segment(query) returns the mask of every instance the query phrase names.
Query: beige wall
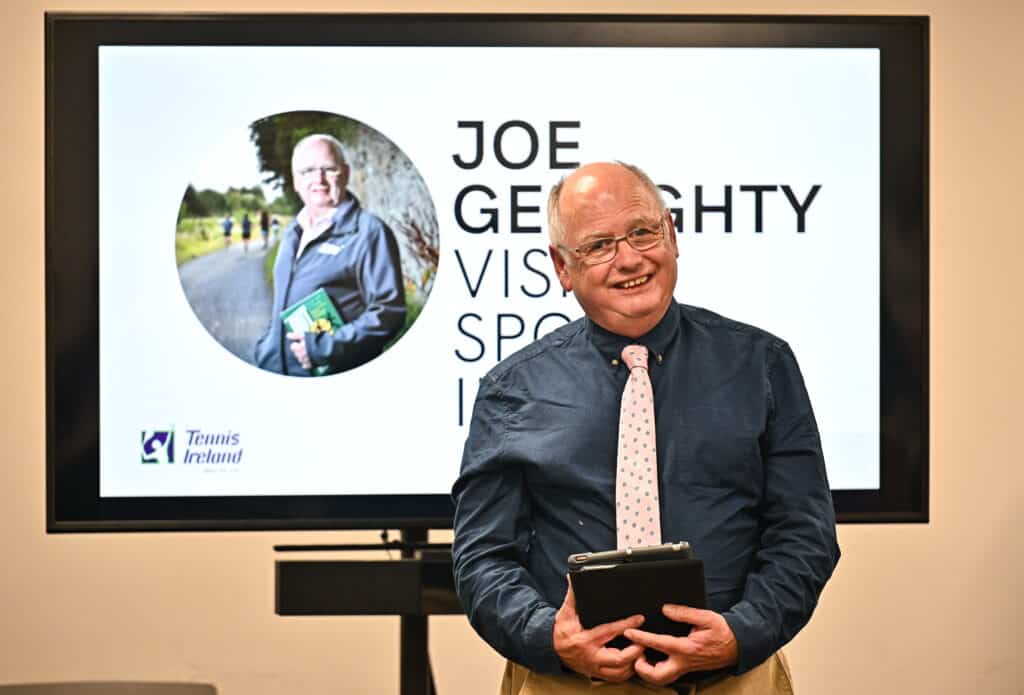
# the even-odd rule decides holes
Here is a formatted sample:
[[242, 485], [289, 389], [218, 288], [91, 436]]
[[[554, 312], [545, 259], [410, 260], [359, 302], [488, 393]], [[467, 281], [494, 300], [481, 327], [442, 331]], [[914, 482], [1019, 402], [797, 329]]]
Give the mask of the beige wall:
[[[931, 14], [932, 135], [931, 139], [932, 397], [931, 524], [910, 526], [844, 526], [839, 530], [844, 557], [813, 621], [789, 649], [801, 694], [917, 693], [975, 693], [1017, 695], [1024, 693], [1024, 611], [1022, 601], [1024, 498], [1018, 405], [1024, 392], [1021, 359], [1024, 248], [1019, 184], [1024, 153], [1024, 66], [1020, 46], [1024, 6], [1019, 0], [884, 2], [854, 0], [711, 2], [466, 2], [350, 2], [277, 1], [97, 2], [6, 0], [0, 5], [3, 101], [0, 118], [5, 166], [0, 171], [1, 225], [6, 241], [0, 262], [0, 324], [9, 328], [0, 350], [2, 368], [0, 498], [0, 682], [84, 678], [195, 679], [216, 683], [226, 695], [285, 693], [397, 692], [397, 620], [385, 618], [278, 618], [273, 613], [272, 544], [367, 538], [358, 534], [279, 533], [46, 536], [44, 528], [43, 125], [43, 10], [151, 11], [424, 10], [743, 12]], [[459, 617], [432, 619], [432, 653], [441, 693], [452, 695], [492, 692], [502, 665]]]

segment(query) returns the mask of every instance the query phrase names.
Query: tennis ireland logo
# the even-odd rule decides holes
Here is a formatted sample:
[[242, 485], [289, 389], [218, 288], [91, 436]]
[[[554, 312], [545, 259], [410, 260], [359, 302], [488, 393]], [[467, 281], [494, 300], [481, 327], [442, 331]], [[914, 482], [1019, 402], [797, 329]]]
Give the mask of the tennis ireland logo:
[[[225, 469], [238, 470], [226, 464], [241, 464], [244, 452], [241, 433], [231, 430], [207, 430], [191, 427], [183, 428], [181, 437], [176, 443], [176, 426], [160, 430], [141, 430], [141, 439], [140, 460], [142, 464], [179, 464], [188, 467], [194, 463], [205, 468], [212, 465], [225, 464]], [[180, 446], [176, 452], [176, 444]]]
[[174, 429], [168, 430], [143, 430], [141, 436], [141, 462], [145, 464], [174, 463]]

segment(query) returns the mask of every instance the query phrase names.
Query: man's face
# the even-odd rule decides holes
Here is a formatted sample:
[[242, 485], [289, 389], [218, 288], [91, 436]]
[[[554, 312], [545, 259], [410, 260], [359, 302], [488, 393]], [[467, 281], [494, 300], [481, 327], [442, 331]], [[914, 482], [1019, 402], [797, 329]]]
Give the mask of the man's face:
[[295, 191], [306, 206], [315, 211], [336, 207], [344, 200], [349, 171], [347, 166], [339, 162], [332, 149], [326, 141], [315, 140], [303, 146], [293, 156], [293, 178]]
[[607, 330], [629, 337], [639, 337], [653, 328], [664, 315], [670, 305], [677, 278], [677, 249], [670, 217], [660, 200], [656, 201], [632, 172], [618, 165], [601, 163], [585, 166], [573, 173], [564, 184], [559, 204], [565, 229], [564, 247], [574, 249], [596, 238], [624, 235], [641, 227], [662, 232], [665, 238], [650, 249], [638, 252], [624, 240], [617, 242], [617, 252], [612, 260], [590, 266], [572, 251], [562, 251], [565, 258], [552, 246], [551, 254], [562, 287], [573, 292], [588, 317]]

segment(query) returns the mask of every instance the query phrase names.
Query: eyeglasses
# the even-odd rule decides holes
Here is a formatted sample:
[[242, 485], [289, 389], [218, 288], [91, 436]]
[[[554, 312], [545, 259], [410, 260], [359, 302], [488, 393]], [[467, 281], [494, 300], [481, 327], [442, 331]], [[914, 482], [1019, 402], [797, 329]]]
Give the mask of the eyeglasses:
[[297, 172], [300, 177], [305, 178], [322, 175], [327, 178], [337, 178], [342, 173], [342, 167], [334, 165], [328, 166], [313, 166], [301, 168]]
[[594, 238], [575, 248], [561, 247], [576, 254], [585, 265], [597, 265], [611, 261], [617, 255], [618, 243], [624, 240], [636, 251], [643, 251], [653, 248], [664, 238], [664, 219], [661, 219], [654, 230], [648, 227], [639, 227], [619, 236], [611, 236]]

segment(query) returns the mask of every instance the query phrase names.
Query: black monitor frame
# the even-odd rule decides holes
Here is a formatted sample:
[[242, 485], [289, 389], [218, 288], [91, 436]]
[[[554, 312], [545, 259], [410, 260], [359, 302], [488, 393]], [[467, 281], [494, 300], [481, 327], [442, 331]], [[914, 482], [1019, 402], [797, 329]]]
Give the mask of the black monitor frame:
[[98, 47], [102, 45], [397, 45], [823, 47], [876, 47], [881, 54], [881, 346], [881, 489], [834, 491], [833, 497], [840, 522], [924, 522], [928, 521], [929, 449], [929, 268], [928, 264], [929, 74], [929, 26], [927, 17], [793, 16], [361, 14], [307, 15], [94, 15], [46, 14], [45, 221], [47, 465], [47, 529], [51, 532], [96, 531], [408, 528], [451, 528], [453, 508], [448, 495], [314, 496], [169, 498], [99, 498], [98, 137]]

